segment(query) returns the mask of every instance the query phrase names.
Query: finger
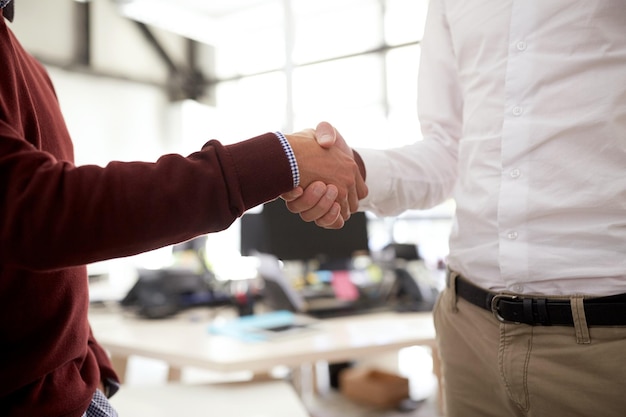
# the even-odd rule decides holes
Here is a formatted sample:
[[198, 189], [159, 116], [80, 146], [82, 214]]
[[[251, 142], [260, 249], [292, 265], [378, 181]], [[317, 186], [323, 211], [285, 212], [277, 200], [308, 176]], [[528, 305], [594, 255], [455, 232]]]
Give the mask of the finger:
[[293, 201], [303, 195], [304, 191], [302, 187], [297, 187], [292, 190], [287, 192], [280, 195], [280, 199], [281, 198], [287, 202]]
[[[332, 145], [336, 146], [349, 155], [353, 157], [353, 152], [352, 148], [348, 145], [343, 137], [340, 132], [327, 122], [320, 122], [320, 125], [322, 125], [322, 131], [321, 129], [322, 134], [330, 134], [330, 129], [332, 129], [333, 138]], [[325, 147], [331, 147], [329, 146], [322, 146]], [[317, 128], [316, 130], [316, 136], [317, 134]]]
[[354, 186], [349, 188], [348, 199], [349, 209], [350, 213], [353, 213], [357, 211], [359, 206], [359, 199], [357, 194], [357, 190], [356, 186]]
[[330, 210], [323, 216], [315, 221], [316, 225], [328, 229], [338, 229], [344, 226], [344, 221], [340, 214], [340, 205], [336, 202], [334, 202]]
[[344, 197], [346, 198], [342, 198], [338, 199], [338, 203], [339, 203], [341, 208], [340, 213], [341, 211], [341, 216], [345, 222], [346, 221], [350, 218], [351, 211], [350, 208], [350, 204], [348, 198], [348, 196]]
[[[333, 185], [329, 185], [324, 196], [320, 198], [317, 204], [312, 208], [300, 213], [301, 218], [305, 221], [315, 221], [325, 216], [333, 209], [336, 202], [338, 192], [336, 187]], [[330, 215], [331, 219], [333, 223], [340, 209], [335, 208], [336, 213]]]
[[360, 200], [364, 198], [368, 195], [368, 188], [365, 181], [359, 172], [359, 174], [356, 178], [356, 190], [358, 199]]
[[315, 181], [305, 188], [302, 194], [295, 199], [287, 201], [286, 205], [289, 210], [294, 213], [301, 213], [314, 207], [327, 192], [327, 185], [320, 181]]
[[333, 223], [327, 226], [322, 226], [326, 229], [341, 229], [345, 224], [345, 222], [341, 216], [338, 216], [336, 221]]
[[315, 136], [318, 143], [323, 147], [327, 148], [335, 144], [336, 136], [337, 133], [334, 127], [328, 122], [322, 121], [317, 126], [315, 130]]

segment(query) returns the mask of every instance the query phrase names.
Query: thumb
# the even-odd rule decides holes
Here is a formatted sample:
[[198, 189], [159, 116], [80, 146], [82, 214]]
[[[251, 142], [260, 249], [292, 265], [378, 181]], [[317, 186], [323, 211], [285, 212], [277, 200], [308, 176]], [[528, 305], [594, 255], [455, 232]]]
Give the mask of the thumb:
[[335, 144], [336, 136], [336, 131], [332, 125], [328, 122], [322, 121], [317, 125], [315, 133], [316, 139], [320, 146], [326, 148], [330, 147]]

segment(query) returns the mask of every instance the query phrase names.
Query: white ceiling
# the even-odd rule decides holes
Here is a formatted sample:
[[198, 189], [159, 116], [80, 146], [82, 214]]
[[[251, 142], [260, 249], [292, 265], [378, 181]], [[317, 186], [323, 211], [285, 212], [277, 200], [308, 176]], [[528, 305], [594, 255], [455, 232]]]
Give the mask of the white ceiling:
[[295, 13], [300, 15], [325, 13], [350, 8], [357, 8], [375, 2], [375, 0], [216, 0], [113, 0], [118, 3], [120, 12], [130, 18], [209, 44], [218, 45], [226, 39], [240, 36], [242, 32], [249, 31], [255, 27], [271, 27], [277, 24], [282, 24], [286, 13]]
[[[114, 0], [118, 3], [121, 13], [130, 18], [174, 32], [193, 39], [211, 44], [216, 44], [228, 33], [229, 23], [234, 19], [228, 19], [237, 15], [255, 13], [256, 9], [271, 8], [275, 10], [282, 7], [283, 0]], [[269, 14], [280, 18], [280, 8], [279, 13]], [[268, 12], [261, 15], [267, 16]]]
[[170, 0], [170, 7], [174, 7], [202, 13], [207, 16], [214, 18], [218, 18], [230, 15], [230, 14], [239, 12], [246, 9], [252, 8], [270, 3], [276, 3], [278, 0]]

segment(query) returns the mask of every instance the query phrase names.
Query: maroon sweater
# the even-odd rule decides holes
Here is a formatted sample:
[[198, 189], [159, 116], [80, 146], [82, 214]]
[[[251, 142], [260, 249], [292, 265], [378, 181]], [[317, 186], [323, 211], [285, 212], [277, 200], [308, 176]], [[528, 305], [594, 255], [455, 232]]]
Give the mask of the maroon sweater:
[[0, 415], [7, 417], [79, 417], [85, 411], [100, 380], [116, 377], [105, 353], [92, 336], [88, 322], [88, 284], [85, 263], [135, 254], [226, 228], [247, 209], [278, 196], [292, 188], [291, 170], [279, 141], [273, 134], [266, 134], [228, 147], [211, 140], [200, 151], [189, 156], [167, 155], [154, 162], [113, 162], [104, 167], [74, 165], [72, 144], [51, 83], [43, 67], [23, 50], [4, 20], [0, 17]]

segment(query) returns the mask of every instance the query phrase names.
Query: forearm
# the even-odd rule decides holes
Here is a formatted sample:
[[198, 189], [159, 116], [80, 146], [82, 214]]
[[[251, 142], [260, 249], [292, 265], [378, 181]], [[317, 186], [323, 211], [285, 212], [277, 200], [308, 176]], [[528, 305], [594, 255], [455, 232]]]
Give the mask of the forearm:
[[89, 166], [77, 167], [55, 159], [19, 141], [1, 140], [0, 144], [7, 152], [0, 160], [0, 166], [8, 175], [2, 176], [2, 209], [4, 220], [0, 229], [0, 238], [3, 243], [0, 248], [0, 262], [35, 269], [48, 269], [88, 263], [98, 260], [130, 255], [191, 238], [199, 234], [221, 230], [227, 227], [247, 209], [277, 196], [293, 187], [289, 165], [279, 142], [272, 133], [224, 147], [216, 142], [209, 142], [202, 150], [186, 158], [179, 155], [166, 155], [154, 163], [138, 162], [113, 162], [105, 167]]
[[367, 210], [381, 216], [390, 216], [399, 214], [407, 209], [426, 209], [441, 203], [451, 196], [457, 176], [456, 146], [448, 147], [434, 140], [424, 140], [411, 145], [399, 148], [384, 150], [358, 149], [367, 171], [367, 184], [369, 192], [368, 196], [360, 201], [359, 210]]

